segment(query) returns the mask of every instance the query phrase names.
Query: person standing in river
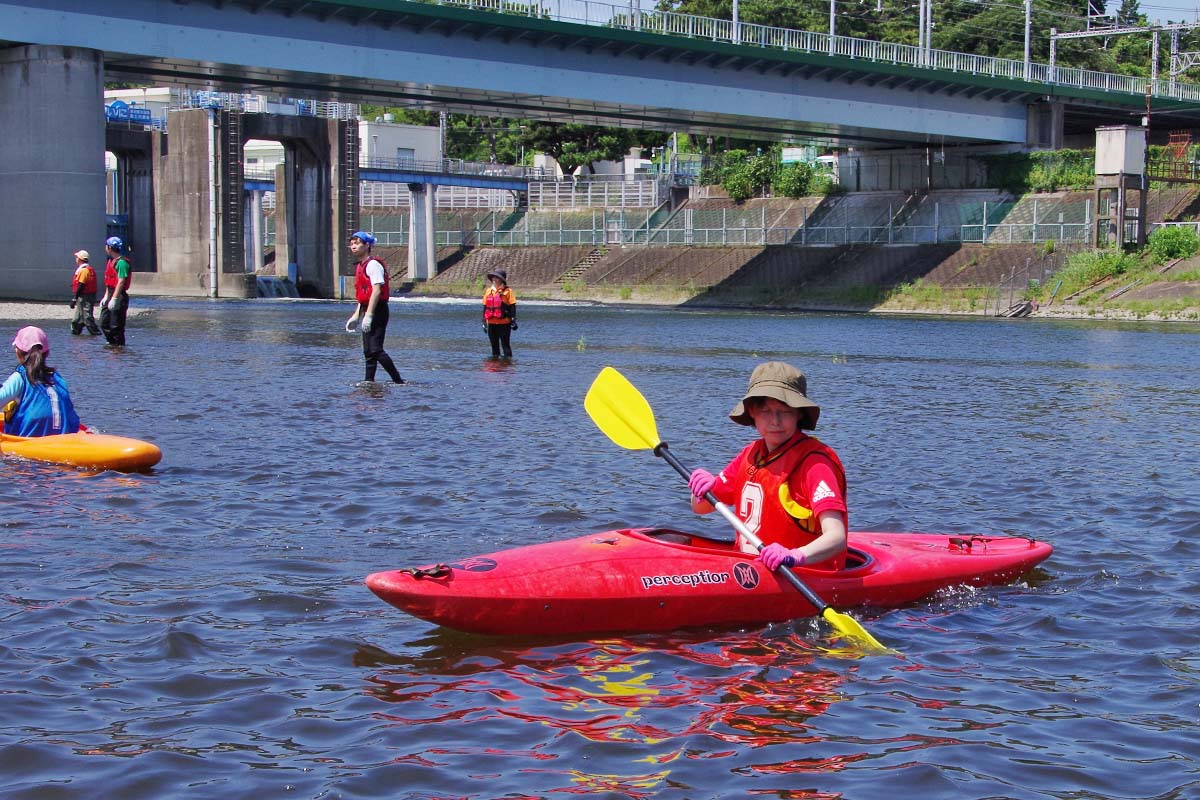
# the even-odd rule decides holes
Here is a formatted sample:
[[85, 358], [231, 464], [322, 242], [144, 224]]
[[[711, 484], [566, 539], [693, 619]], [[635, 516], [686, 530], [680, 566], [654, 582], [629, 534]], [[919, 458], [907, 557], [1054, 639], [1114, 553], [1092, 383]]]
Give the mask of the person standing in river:
[[363, 350], [365, 361], [365, 381], [374, 383], [378, 365], [382, 366], [395, 384], [405, 383], [394, 363], [384, 349], [384, 343], [389, 317], [389, 284], [386, 266], [383, 261], [371, 255], [372, 246], [377, 241], [374, 236], [364, 231], [357, 231], [349, 238], [349, 249], [358, 260], [355, 265], [355, 292], [356, 304], [354, 312], [344, 326], [351, 333], [361, 314], [360, 330], [362, 334]]
[[90, 264], [90, 255], [85, 249], [74, 252], [76, 268], [72, 281], [72, 299], [69, 306], [75, 311], [70, 329], [73, 335], [80, 335], [85, 326], [91, 336], [102, 333], [95, 320], [93, 310], [97, 288], [97, 275], [95, 270]]
[[108, 256], [104, 280], [105, 290], [101, 303], [100, 326], [109, 344], [116, 346], [126, 345], [125, 332], [128, 304], [128, 291], [131, 281], [131, 266], [127, 258], [123, 255], [124, 245], [121, 238], [114, 236], [106, 239], [106, 252]]
[[511, 332], [517, 329], [516, 314], [516, 299], [512, 290], [507, 284], [507, 273], [504, 269], [487, 273], [487, 278], [491, 283], [483, 298], [483, 328], [488, 335], [493, 358], [501, 357], [502, 350], [504, 358], [512, 358], [510, 338]]

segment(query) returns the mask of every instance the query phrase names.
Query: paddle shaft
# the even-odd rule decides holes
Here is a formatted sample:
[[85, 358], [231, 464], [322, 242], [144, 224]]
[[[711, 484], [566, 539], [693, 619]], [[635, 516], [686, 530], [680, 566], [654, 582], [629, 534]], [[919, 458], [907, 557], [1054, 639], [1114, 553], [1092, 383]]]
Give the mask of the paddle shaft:
[[[761, 540], [739, 519], [731, 508], [717, 499], [710, 490], [704, 497], [741, 535], [749, 543], [757, 550], [761, 550], [764, 546]], [[777, 569], [808, 602], [814, 606], [820, 616], [830, 607], [806, 585], [790, 568], [781, 565]], [[686, 480], [690, 478], [692, 472], [680, 462], [669, 450], [668, 445], [661, 441], [654, 449], [654, 453], [665, 460]]]

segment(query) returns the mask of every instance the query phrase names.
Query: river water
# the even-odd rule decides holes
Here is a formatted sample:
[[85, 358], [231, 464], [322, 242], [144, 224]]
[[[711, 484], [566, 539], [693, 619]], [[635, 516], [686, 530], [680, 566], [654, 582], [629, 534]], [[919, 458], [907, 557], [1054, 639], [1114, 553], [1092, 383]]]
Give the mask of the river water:
[[[409, 385], [362, 388], [359, 338], [341, 331], [348, 305], [305, 301], [190, 302], [137, 300], [155, 314], [132, 320], [124, 353], [51, 325], [52, 362], [64, 371], [85, 424], [160, 444], [165, 459], [149, 475], [86, 474], [5, 458], [0, 509], [0, 795], [4, 798], [394, 798], [715, 797], [840, 798], [1200, 798], [1199, 525], [1200, 325], [675, 311], [524, 304], [512, 363], [489, 361], [475, 303], [396, 302], [387, 344]], [[911, 607], [858, 615], [868, 629], [900, 654], [857, 658], [827, 650], [824, 628], [809, 621], [760, 628], [549, 641], [482, 638], [441, 629], [384, 605], [363, 586], [364, 575], [629, 525], [722, 526], [720, 519], [692, 517], [682, 483], [660, 458], [616, 448], [590, 423], [581, 401], [602, 366], [615, 365], [644, 393], [671, 448], [688, 465], [721, 467], [752, 433], [725, 418], [758, 361], [782, 358], [804, 369], [823, 412], [819, 432], [848, 465], [852, 528], [1030, 535], [1053, 543], [1056, 554], [1023, 581], [1009, 587], [951, 591]]]

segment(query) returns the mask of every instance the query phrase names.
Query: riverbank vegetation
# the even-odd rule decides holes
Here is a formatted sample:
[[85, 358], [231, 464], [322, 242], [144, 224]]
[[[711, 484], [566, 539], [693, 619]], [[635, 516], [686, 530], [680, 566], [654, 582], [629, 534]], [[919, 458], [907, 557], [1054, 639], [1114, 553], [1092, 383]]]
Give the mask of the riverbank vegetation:
[[[1016, 300], [1031, 303], [1035, 309], [1056, 313], [1074, 313], [1084, 316], [1106, 316], [1190, 320], [1200, 320], [1200, 264], [1192, 265], [1190, 260], [1200, 252], [1200, 236], [1192, 227], [1170, 226], [1157, 229], [1150, 236], [1146, 247], [1136, 252], [1113, 250], [1082, 250], [1069, 256], [1062, 267], [1045, 281], [1031, 280], [1016, 293]], [[998, 311], [1006, 304], [1000, 289], [979, 287], [948, 288], [918, 280], [895, 287], [879, 303], [880, 310], [940, 310], [951, 313], [982, 313], [993, 307]]]

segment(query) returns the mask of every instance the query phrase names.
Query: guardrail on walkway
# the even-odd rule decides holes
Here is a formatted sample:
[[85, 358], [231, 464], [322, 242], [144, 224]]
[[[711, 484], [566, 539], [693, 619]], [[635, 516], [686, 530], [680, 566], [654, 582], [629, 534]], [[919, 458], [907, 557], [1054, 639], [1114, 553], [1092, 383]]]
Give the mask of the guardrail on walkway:
[[940, 50], [924, 49], [914, 46], [741, 22], [657, 10], [643, 11], [632, 3], [622, 5], [591, 0], [425, 0], [435, 4], [588, 25], [784, 50], [840, 56], [852, 59], [1079, 88], [1146, 96], [1148, 88], [1152, 97], [1193, 101], [1200, 100], [1200, 85], [1162, 79], [1150, 81], [1145, 78]]

